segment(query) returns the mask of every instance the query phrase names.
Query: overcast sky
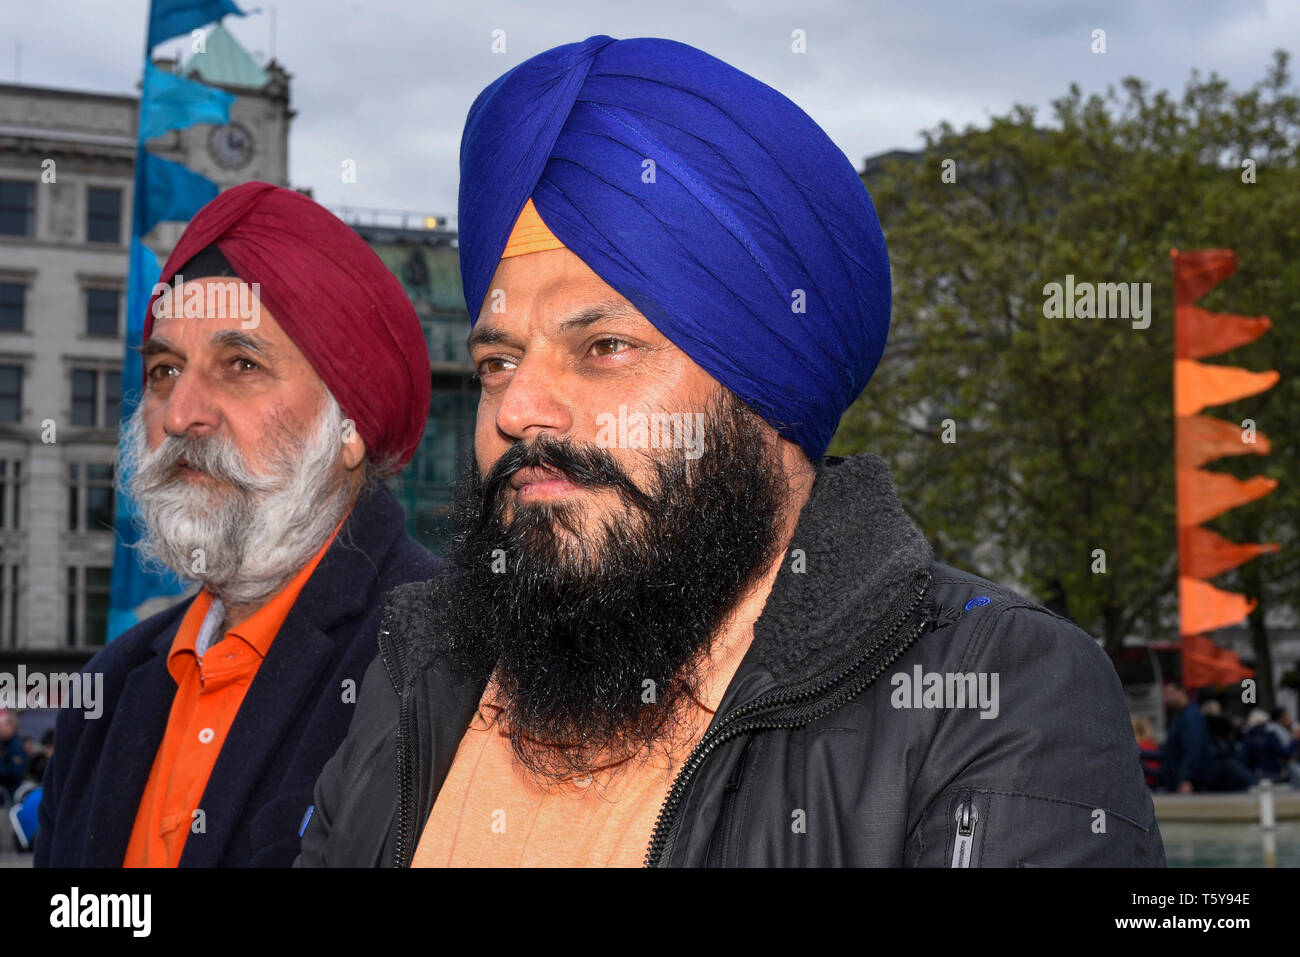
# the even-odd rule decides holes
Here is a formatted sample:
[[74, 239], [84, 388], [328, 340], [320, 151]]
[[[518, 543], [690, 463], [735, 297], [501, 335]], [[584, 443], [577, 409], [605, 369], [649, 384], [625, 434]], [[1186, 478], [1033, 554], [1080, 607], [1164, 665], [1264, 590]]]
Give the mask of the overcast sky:
[[[818, 121], [858, 168], [868, 154], [920, 145], [919, 131], [946, 119], [961, 127], [1024, 102], [1046, 108], [1073, 80], [1091, 93], [1132, 74], [1180, 92], [1192, 69], [1215, 70], [1241, 88], [1261, 78], [1276, 47], [1300, 53], [1300, 4], [1290, 0], [1183, 0], [1179, 2], [1012, 0], [994, 3], [836, 0], [661, 0], [621, 3], [568, 0], [454, 3], [437, 0], [262, 0], [261, 12], [225, 23], [260, 63], [272, 53], [293, 76], [290, 181], [328, 205], [372, 206], [436, 213], [455, 213], [458, 145], [465, 116], [476, 94], [497, 76], [537, 52], [592, 35], [668, 37], [700, 47], [782, 91]], [[5, 0], [0, 33], [0, 81], [14, 80], [15, 41], [21, 41], [21, 81], [26, 84], [134, 94], [141, 69], [147, 0], [65, 0], [35, 4]], [[357, 183], [341, 183], [342, 159], [356, 159]], [[1107, 53], [1090, 52], [1092, 30], [1105, 29]], [[791, 33], [805, 30], [807, 53], [791, 52]], [[505, 30], [506, 53], [492, 53], [492, 32]], [[259, 0], [237, 0], [246, 11]], [[169, 53], [179, 40], [155, 50]]]

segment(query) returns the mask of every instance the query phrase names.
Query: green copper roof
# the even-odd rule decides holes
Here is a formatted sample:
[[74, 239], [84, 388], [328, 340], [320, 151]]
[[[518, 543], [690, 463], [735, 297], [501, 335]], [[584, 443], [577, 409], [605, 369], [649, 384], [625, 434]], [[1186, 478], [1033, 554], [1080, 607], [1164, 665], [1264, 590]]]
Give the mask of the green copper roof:
[[228, 31], [219, 23], [207, 33], [204, 51], [194, 54], [184, 66], [182, 73], [216, 86], [244, 88], [260, 90], [269, 82], [270, 77]]

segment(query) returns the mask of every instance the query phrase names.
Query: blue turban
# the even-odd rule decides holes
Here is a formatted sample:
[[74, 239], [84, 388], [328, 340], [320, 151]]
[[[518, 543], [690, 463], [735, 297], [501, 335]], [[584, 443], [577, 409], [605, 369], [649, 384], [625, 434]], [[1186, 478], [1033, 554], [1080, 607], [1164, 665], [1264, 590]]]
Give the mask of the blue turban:
[[460, 155], [459, 248], [464, 291], [472, 323], [476, 319], [516, 220], [529, 198], [554, 236], [640, 311], [666, 337], [815, 461], [822, 457], [843, 413], [865, 387], [881, 358], [889, 326], [891, 294], [887, 249], [871, 199], [854, 167], [817, 124], [783, 94], [692, 46], [664, 39], [595, 37], [542, 52], [512, 69], [480, 93], [469, 111]]

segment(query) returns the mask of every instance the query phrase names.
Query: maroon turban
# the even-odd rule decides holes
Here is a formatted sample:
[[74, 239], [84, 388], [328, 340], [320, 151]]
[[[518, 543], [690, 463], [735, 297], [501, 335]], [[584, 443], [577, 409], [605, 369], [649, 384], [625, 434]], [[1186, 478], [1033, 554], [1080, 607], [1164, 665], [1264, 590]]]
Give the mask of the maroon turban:
[[[178, 270], [200, 252], [214, 244], [243, 282], [260, 284], [260, 299], [286, 334], [304, 354], [366, 443], [371, 460], [404, 465], [415, 451], [427, 422], [431, 385], [431, 373], [424, 333], [404, 288], [362, 238], [336, 216], [303, 194], [262, 182], [249, 182], [225, 191], [196, 213], [164, 267], [159, 283], [170, 284]], [[151, 335], [154, 295], [144, 322], [142, 343]]]

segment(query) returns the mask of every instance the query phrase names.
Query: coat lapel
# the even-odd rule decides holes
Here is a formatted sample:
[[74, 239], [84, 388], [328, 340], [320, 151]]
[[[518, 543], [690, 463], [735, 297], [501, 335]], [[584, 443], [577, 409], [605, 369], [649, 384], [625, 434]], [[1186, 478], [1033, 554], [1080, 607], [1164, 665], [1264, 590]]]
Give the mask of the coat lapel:
[[166, 656], [192, 598], [163, 613], [163, 628], [148, 646], [144, 659], [127, 674], [119, 699], [97, 752], [101, 756], [92, 781], [84, 861], [85, 866], [121, 867], [140, 801], [152, 769], [154, 758], [164, 734], [176, 688], [175, 683], [166, 669]]
[[265, 775], [277, 772], [272, 758], [283, 743], [284, 733], [298, 721], [307, 696], [324, 674], [335, 655], [336, 643], [316, 626], [303, 610], [301, 595], [276, 636], [245, 697], [215, 765], [199, 806], [204, 810], [206, 831], [188, 836], [182, 857], [182, 866], [211, 867], [220, 865], [232, 833], [243, 823], [241, 819], [253, 810], [247, 807], [248, 799]]

